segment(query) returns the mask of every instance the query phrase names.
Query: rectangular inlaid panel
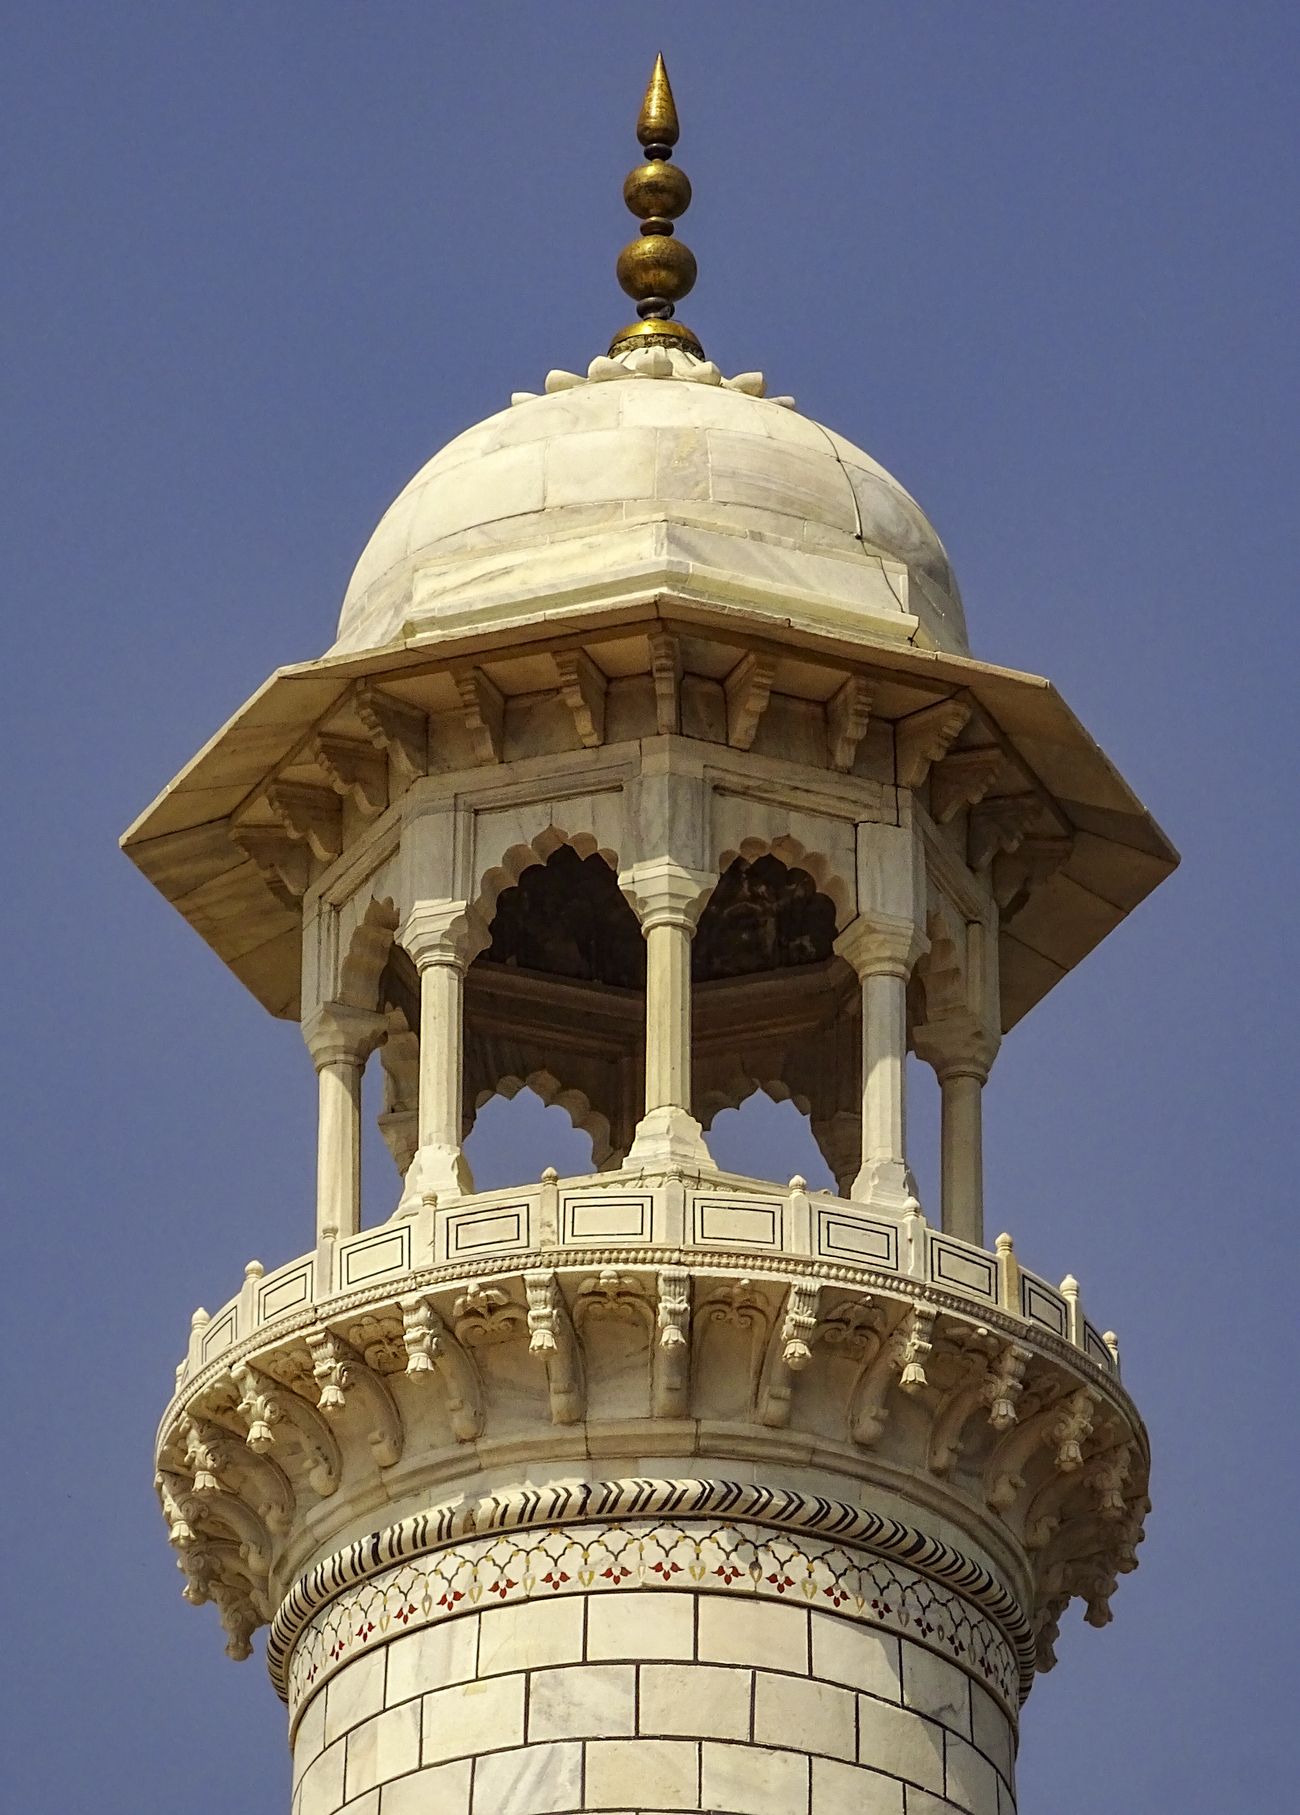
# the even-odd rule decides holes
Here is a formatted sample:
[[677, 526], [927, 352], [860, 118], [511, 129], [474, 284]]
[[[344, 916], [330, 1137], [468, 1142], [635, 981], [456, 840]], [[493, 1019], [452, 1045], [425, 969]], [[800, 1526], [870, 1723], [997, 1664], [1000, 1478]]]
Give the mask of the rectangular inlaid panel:
[[1021, 1273], [1021, 1307], [1023, 1316], [1029, 1321], [1037, 1324], [1064, 1338], [1068, 1338], [1069, 1330], [1067, 1307], [1063, 1298], [1043, 1282]]
[[226, 1349], [235, 1341], [237, 1334], [237, 1308], [232, 1305], [207, 1328], [201, 1342], [201, 1356], [205, 1363]]
[[562, 1201], [561, 1224], [561, 1241], [567, 1244], [603, 1243], [615, 1240], [624, 1242], [645, 1243], [650, 1241], [652, 1200], [648, 1194], [618, 1196], [601, 1193], [567, 1195]]
[[410, 1265], [410, 1229], [408, 1224], [355, 1238], [340, 1250], [340, 1283], [344, 1286], [352, 1286], [389, 1273], [408, 1270]]
[[844, 1209], [817, 1206], [816, 1252], [828, 1258], [841, 1259], [896, 1272], [899, 1267], [899, 1232], [896, 1225]]
[[257, 1303], [259, 1322], [264, 1322], [307, 1302], [311, 1298], [312, 1280], [312, 1264], [306, 1261], [264, 1281], [259, 1290]]
[[931, 1233], [929, 1239], [930, 1278], [936, 1283], [956, 1288], [979, 1297], [990, 1303], [997, 1303], [996, 1264], [992, 1258], [949, 1239]]
[[448, 1259], [483, 1251], [512, 1251], [529, 1246], [529, 1203], [522, 1202], [514, 1205], [498, 1206], [448, 1215], [445, 1227]]
[[1084, 1320], [1083, 1330], [1084, 1338], [1084, 1350], [1090, 1357], [1109, 1372], [1115, 1372], [1114, 1358], [1103, 1340], [1101, 1335], [1092, 1324]]
[[780, 1204], [747, 1201], [738, 1198], [697, 1194], [692, 1201], [692, 1242], [702, 1245], [729, 1245], [774, 1248], [779, 1246]]

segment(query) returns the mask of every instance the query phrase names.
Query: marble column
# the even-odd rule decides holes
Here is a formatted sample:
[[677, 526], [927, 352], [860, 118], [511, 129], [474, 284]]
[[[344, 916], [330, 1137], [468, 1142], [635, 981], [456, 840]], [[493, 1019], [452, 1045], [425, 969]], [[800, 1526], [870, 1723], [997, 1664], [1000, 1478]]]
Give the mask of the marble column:
[[647, 945], [645, 1107], [628, 1158], [630, 1164], [665, 1164], [713, 1168], [701, 1127], [691, 1110], [692, 1034], [691, 987], [691, 944], [699, 915], [717, 878], [664, 859], [641, 864], [620, 879], [623, 892], [636, 910]]
[[853, 966], [862, 988], [862, 1159], [852, 1192], [854, 1198], [900, 1214], [918, 1209], [915, 1186], [907, 1161], [906, 1130], [907, 985], [914, 964], [926, 947], [925, 938], [910, 920], [859, 915], [836, 939], [836, 950]]
[[327, 1237], [344, 1239], [359, 1232], [361, 1217], [360, 1145], [361, 1080], [367, 1058], [384, 1036], [384, 1022], [380, 1014], [337, 1001], [321, 1005], [303, 1024], [303, 1032], [317, 1072], [319, 1092], [316, 1217], [318, 1246]]
[[425, 1203], [459, 1197], [473, 1191], [473, 1180], [462, 1150], [464, 974], [471, 960], [487, 943], [486, 933], [464, 901], [417, 901], [399, 932], [398, 940], [416, 965], [420, 986], [418, 1145], [406, 1175], [400, 1210], [409, 1215]]
[[916, 1054], [934, 1068], [941, 1090], [941, 1167], [942, 1225], [946, 1232], [980, 1247], [984, 1246], [983, 1214], [982, 1094], [999, 1042], [970, 1015], [961, 1014], [914, 1029], [913, 1041]]

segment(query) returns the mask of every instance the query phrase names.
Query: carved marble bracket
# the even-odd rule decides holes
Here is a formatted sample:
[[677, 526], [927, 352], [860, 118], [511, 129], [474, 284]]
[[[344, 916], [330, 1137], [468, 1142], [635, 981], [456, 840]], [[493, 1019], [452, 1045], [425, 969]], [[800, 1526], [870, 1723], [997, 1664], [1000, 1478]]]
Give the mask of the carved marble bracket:
[[360, 686], [355, 696], [356, 712], [373, 746], [389, 756], [400, 779], [408, 785], [428, 771], [428, 721], [426, 715], [417, 708], [372, 688]]
[[406, 1373], [412, 1377], [437, 1372], [444, 1390], [450, 1424], [457, 1442], [470, 1442], [481, 1434], [484, 1423], [482, 1385], [472, 1358], [447, 1327], [432, 1300], [421, 1296], [402, 1301], [404, 1343], [407, 1355]]
[[776, 668], [776, 658], [752, 652], [742, 658], [727, 676], [724, 683], [728, 743], [733, 748], [747, 750], [752, 746], [759, 724], [768, 705]]
[[307, 1466], [307, 1480], [313, 1491], [323, 1498], [331, 1496], [339, 1486], [342, 1470], [340, 1451], [332, 1430], [317, 1408], [293, 1390], [242, 1361], [232, 1368], [232, 1382], [239, 1395], [237, 1412], [247, 1427], [246, 1444], [255, 1454], [262, 1455], [279, 1448], [285, 1430], [291, 1433]]
[[461, 704], [463, 721], [470, 736], [476, 761], [482, 764], [499, 763], [502, 759], [505, 705], [501, 692], [481, 668], [464, 667], [453, 670], [452, 676]]
[[585, 1413], [585, 1391], [581, 1355], [572, 1321], [555, 1273], [538, 1269], [524, 1274], [528, 1303], [527, 1321], [530, 1353], [541, 1358], [546, 1370], [552, 1421], [555, 1425], [579, 1422]]
[[959, 698], [952, 698], [922, 709], [898, 721], [895, 727], [896, 774], [899, 787], [915, 788], [923, 783], [932, 765], [944, 758], [957, 737], [969, 721], [972, 708], [968, 702]]
[[868, 1448], [880, 1439], [890, 1414], [886, 1401], [895, 1380], [902, 1391], [914, 1395], [928, 1384], [924, 1363], [931, 1350], [937, 1308], [924, 1302], [904, 1308], [886, 1337], [862, 1369], [852, 1394], [849, 1413], [850, 1433], [855, 1443]]
[[318, 860], [327, 863], [338, 857], [342, 849], [342, 829], [341, 802], [331, 786], [278, 779], [267, 788], [265, 797], [268, 807], [290, 837], [304, 842]]
[[553, 658], [559, 682], [560, 693], [570, 711], [580, 743], [587, 748], [599, 747], [604, 741], [607, 677], [582, 649], [554, 653]]
[[795, 1376], [809, 1365], [812, 1358], [812, 1340], [817, 1327], [821, 1288], [814, 1282], [793, 1284], [788, 1292], [780, 1321], [775, 1324], [765, 1361], [758, 1399], [758, 1416], [765, 1426], [781, 1428], [789, 1424]]
[[685, 1268], [669, 1267], [661, 1270], [658, 1276], [658, 1292], [655, 1323], [656, 1331], [652, 1370], [652, 1411], [657, 1418], [681, 1418], [689, 1416], [691, 1368], [690, 1326], [691, 1314], [690, 1277]]
[[255, 864], [268, 888], [280, 905], [297, 912], [310, 881], [311, 871], [310, 853], [303, 843], [293, 837], [280, 826], [237, 825], [231, 829], [231, 838]]
[[312, 748], [315, 759], [336, 794], [343, 798], [350, 798], [365, 819], [374, 819], [387, 806], [387, 767], [382, 755], [377, 753], [370, 743], [320, 731], [313, 740]]
[[656, 707], [656, 729], [661, 734], [677, 734], [681, 728], [681, 698], [682, 658], [679, 640], [673, 633], [663, 631], [651, 633], [648, 639]]
[[400, 1415], [391, 1392], [380, 1374], [368, 1365], [356, 1349], [333, 1331], [318, 1328], [309, 1332], [306, 1339], [312, 1360], [312, 1372], [319, 1388], [319, 1408], [328, 1418], [340, 1418], [355, 1401], [369, 1423], [367, 1440], [376, 1464], [382, 1468], [394, 1465], [401, 1457], [404, 1439]]
[[877, 687], [874, 681], [864, 676], [852, 675], [846, 679], [826, 704], [826, 718], [829, 760], [833, 769], [846, 774], [852, 770], [859, 746], [868, 728]]
[[996, 856], [1017, 852], [1041, 811], [1041, 803], [1034, 793], [985, 800], [972, 810], [969, 825], [968, 857], [970, 868], [978, 872], [988, 869]]
[[1004, 765], [1004, 752], [996, 746], [982, 746], [949, 752], [931, 771], [931, 816], [940, 824], [948, 824], [961, 809], [974, 807], [986, 796]]

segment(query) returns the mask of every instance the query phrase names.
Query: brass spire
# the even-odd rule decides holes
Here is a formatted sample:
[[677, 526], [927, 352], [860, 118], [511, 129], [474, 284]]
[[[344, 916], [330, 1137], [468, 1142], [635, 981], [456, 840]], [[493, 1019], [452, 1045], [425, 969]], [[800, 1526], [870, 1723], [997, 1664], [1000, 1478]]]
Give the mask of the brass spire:
[[622, 188], [626, 205], [640, 219], [641, 235], [624, 247], [617, 260], [617, 276], [622, 289], [636, 301], [639, 321], [618, 332], [610, 346], [611, 356], [641, 346], [665, 345], [703, 358], [703, 350], [692, 330], [673, 320], [675, 304], [693, 288], [697, 273], [696, 259], [687, 246], [674, 237], [674, 220], [684, 213], [691, 200], [691, 186], [684, 172], [670, 162], [679, 134], [678, 116], [662, 54], [658, 56], [648, 84], [636, 127], [646, 160], [629, 173]]

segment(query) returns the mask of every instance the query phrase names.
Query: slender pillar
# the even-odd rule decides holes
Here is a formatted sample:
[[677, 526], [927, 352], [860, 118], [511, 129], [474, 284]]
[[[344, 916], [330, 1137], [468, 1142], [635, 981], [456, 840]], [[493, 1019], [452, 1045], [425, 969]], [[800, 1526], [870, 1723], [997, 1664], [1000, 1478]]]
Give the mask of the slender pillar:
[[853, 1197], [900, 1213], [918, 1208], [914, 1182], [906, 1160], [906, 989], [913, 966], [925, 947], [925, 939], [910, 920], [860, 916], [836, 939], [836, 949], [854, 968], [862, 985], [862, 1161], [853, 1189]]
[[360, 1126], [361, 1080], [366, 1060], [383, 1036], [384, 1022], [377, 1013], [334, 1001], [320, 1006], [304, 1024], [303, 1031], [317, 1072], [319, 1097], [317, 1159], [317, 1245], [329, 1234], [341, 1240], [359, 1232], [361, 1213], [360, 1170]]
[[713, 1167], [700, 1125], [691, 1112], [691, 944], [699, 914], [716, 878], [663, 859], [640, 865], [621, 879], [623, 890], [637, 912], [647, 946], [645, 1108], [628, 1157], [631, 1163], [663, 1163]]
[[464, 973], [471, 959], [486, 944], [486, 934], [465, 901], [416, 902], [399, 934], [399, 941], [416, 964], [420, 982], [421, 1011], [418, 1096], [418, 1145], [406, 1177], [400, 1209], [410, 1215], [425, 1201], [458, 1197], [473, 1190], [473, 1180], [462, 1150], [463, 1042]]
[[941, 1160], [942, 1224], [945, 1232], [982, 1247], [984, 1243], [983, 1222], [982, 1093], [998, 1043], [972, 1016], [964, 1013], [914, 1030], [914, 1046], [918, 1056], [934, 1068], [941, 1089]]

